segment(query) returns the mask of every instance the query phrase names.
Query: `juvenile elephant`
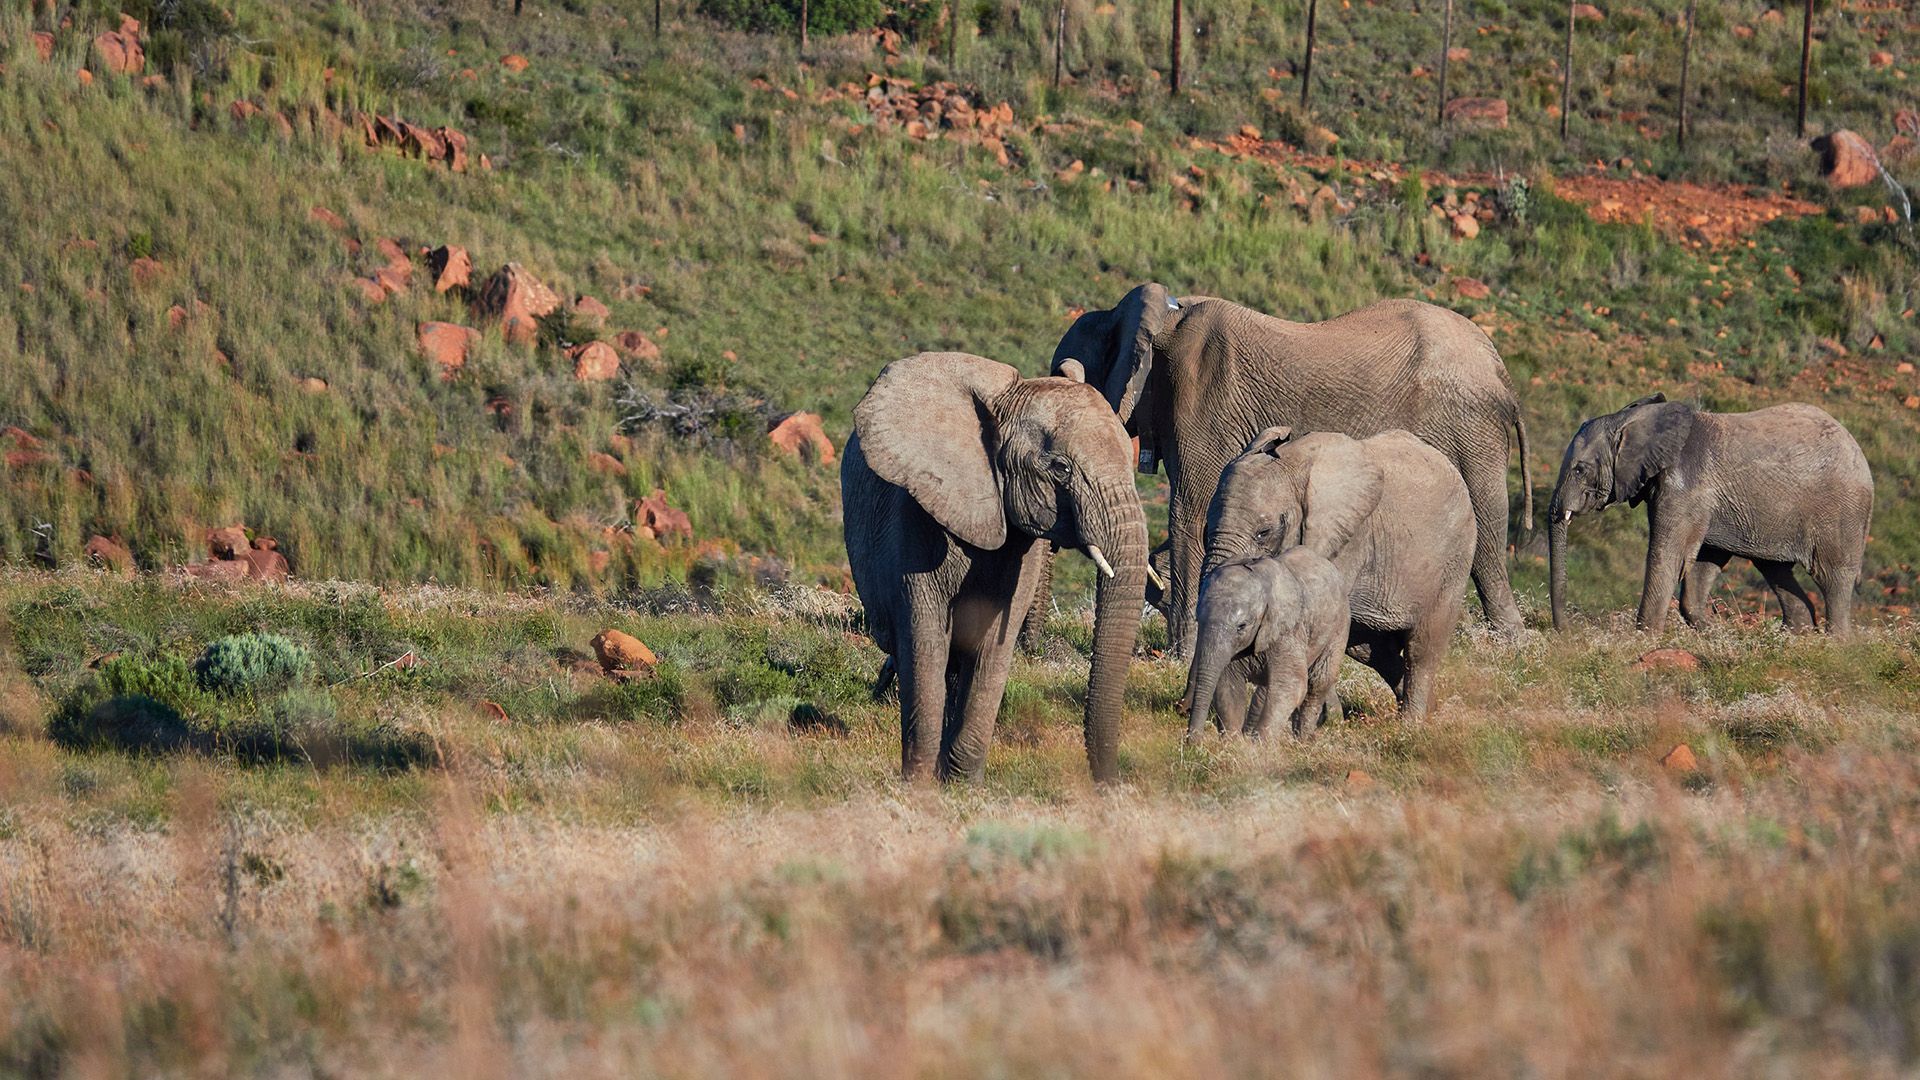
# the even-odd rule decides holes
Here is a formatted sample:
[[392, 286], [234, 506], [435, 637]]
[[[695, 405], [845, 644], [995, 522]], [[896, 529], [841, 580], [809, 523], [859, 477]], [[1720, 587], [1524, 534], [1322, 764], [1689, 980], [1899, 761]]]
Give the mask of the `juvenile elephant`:
[[902, 717], [902, 767], [905, 777], [980, 777], [1006, 681], [1018, 616], [1026, 612], [1050, 543], [1083, 550], [1100, 569], [1091, 672], [1085, 708], [1085, 737], [1092, 774], [1100, 781], [1114, 778], [1125, 676], [1144, 603], [1146, 520], [1132, 480], [1129, 440], [1099, 392], [1072, 377], [1022, 379], [1014, 367], [961, 353], [924, 353], [889, 364], [857, 406], [842, 469], [845, 541], [869, 631], [899, 674]]
[[1554, 628], [1565, 627], [1566, 530], [1572, 517], [1623, 502], [1648, 506], [1649, 543], [1637, 626], [1662, 631], [1676, 583], [1684, 583], [1680, 609], [1689, 626], [1703, 625], [1711, 586], [1732, 556], [1750, 558], [1773, 589], [1788, 627], [1805, 630], [1816, 623], [1811, 601], [1794, 576], [1794, 563], [1806, 566], [1825, 599], [1829, 632], [1844, 635], [1850, 631], [1853, 594], [1861, 569], [1874, 498], [1869, 465], [1852, 436], [1826, 412], [1807, 404], [1785, 404], [1747, 413], [1713, 414], [1655, 393], [1611, 414], [1586, 420], [1568, 446], [1550, 504], [1551, 605]]
[[1291, 323], [1218, 298], [1174, 299], [1161, 284], [1137, 287], [1112, 309], [1087, 313], [1074, 322], [1054, 352], [1054, 370], [1075, 359], [1140, 442], [1140, 469], [1151, 472], [1163, 458], [1171, 485], [1169, 623], [1174, 652], [1186, 655], [1201, 569], [1204, 516], [1225, 465], [1261, 430], [1277, 424], [1362, 438], [1395, 429], [1408, 430], [1442, 452], [1466, 482], [1476, 526], [1472, 574], [1489, 621], [1508, 634], [1522, 627], [1506, 569], [1508, 432], [1516, 433], [1520, 456], [1524, 520], [1532, 515], [1526, 431], [1510, 375], [1486, 333], [1458, 313], [1406, 299], [1385, 301], [1321, 323]]
[[1207, 515], [1206, 568], [1210, 572], [1229, 563], [1302, 545], [1329, 559], [1349, 581], [1348, 655], [1376, 670], [1394, 691], [1404, 718], [1421, 719], [1429, 710], [1435, 678], [1461, 614], [1475, 543], [1474, 520], [1467, 487], [1451, 463], [1431, 446], [1406, 431], [1391, 431], [1362, 440], [1327, 431], [1294, 436], [1287, 427], [1268, 428], [1226, 468]]
[[1262, 735], [1286, 717], [1295, 736], [1311, 736], [1332, 696], [1341, 657], [1347, 643], [1349, 621], [1346, 578], [1331, 562], [1306, 547], [1295, 547], [1278, 556], [1225, 564], [1205, 576], [1198, 610], [1199, 628], [1196, 654], [1190, 669], [1186, 700], [1189, 718], [1188, 740], [1202, 735], [1224, 671], [1234, 666], [1238, 684], [1261, 687], [1259, 715], [1249, 717], [1244, 695], [1234, 694], [1231, 706], [1221, 706], [1219, 720], [1224, 733]]

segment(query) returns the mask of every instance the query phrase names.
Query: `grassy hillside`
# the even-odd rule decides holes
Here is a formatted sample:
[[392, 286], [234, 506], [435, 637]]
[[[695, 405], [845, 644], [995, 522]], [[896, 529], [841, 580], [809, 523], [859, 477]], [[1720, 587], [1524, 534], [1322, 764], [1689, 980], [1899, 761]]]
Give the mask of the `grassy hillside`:
[[[1068, 85], [1049, 88], [1038, 13], [978, 5], [950, 73], [937, 26], [888, 57], [863, 37], [819, 40], [803, 65], [788, 41], [730, 33], [679, 9], [656, 41], [642, 9], [610, 4], [455, 4], [430, 19], [413, 4], [287, 5], [136, 5], [163, 89], [111, 74], [79, 86], [90, 34], [116, 24], [105, 5], [80, 6], [70, 30], [17, 10], [5, 18], [0, 133], [9, 160], [0, 240], [0, 371], [1, 418], [46, 444], [1, 473], [0, 553], [12, 562], [73, 563], [89, 534], [120, 535], [148, 568], [198, 559], [205, 527], [237, 521], [280, 539], [300, 576], [617, 589], [690, 573], [840, 579], [834, 473], [768, 454], [757, 432], [767, 414], [812, 409], [843, 439], [850, 406], [882, 363], [920, 348], [965, 348], [1038, 370], [1070, 315], [1150, 278], [1301, 318], [1324, 317], [1385, 296], [1426, 295], [1483, 317], [1523, 387], [1542, 489], [1576, 420], [1657, 387], [1727, 409], [1798, 397], [1827, 404], [1861, 436], [1882, 482], [1869, 589], [1907, 585], [1914, 414], [1900, 403], [1920, 386], [1893, 366], [1916, 347], [1914, 265], [1894, 227], [1855, 224], [1852, 203], [1878, 203], [1879, 192], [1836, 197], [1830, 215], [1773, 222], [1730, 249], [1697, 248], [1647, 227], [1599, 224], [1552, 194], [1554, 175], [1622, 154], [1643, 174], [1788, 183], [1825, 204], [1811, 154], [1785, 140], [1790, 104], [1761, 91], [1792, 72], [1790, 34], [1749, 4], [1720, 7], [1700, 25], [1700, 133], [1688, 158], [1618, 119], [1582, 121], [1562, 147], [1533, 87], [1559, 48], [1553, 4], [1462, 6], [1456, 93], [1505, 93], [1515, 106], [1510, 130], [1434, 139], [1408, 66], [1428, 54], [1435, 16], [1376, 4], [1324, 12], [1316, 113], [1299, 115], [1265, 69], [1296, 50], [1297, 6], [1204, 5], [1192, 15], [1191, 90], [1171, 101], [1154, 86], [1163, 11], [1069, 6]], [[564, 295], [593, 294], [613, 309], [607, 328], [657, 336], [663, 356], [611, 384], [579, 384], [559, 346], [594, 332], [561, 319], [532, 347], [485, 337], [460, 377], [444, 382], [412, 343], [420, 320], [475, 321], [465, 305], [422, 286], [372, 306], [350, 280], [376, 270], [383, 236], [414, 250], [455, 242], [472, 250], [478, 277], [516, 260]], [[1851, 122], [1882, 142], [1909, 58], [1870, 68], [1862, 52], [1901, 28], [1902, 12], [1840, 8], [1823, 21], [1818, 122]], [[907, 80], [959, 79], [981, 104], [1011, 103], [1007, 168], [978, 143], [913, 139], [837, 88], [879, 71]], [[1646, 13], [1624, 8], [1580, 29], [1578, 65], [1615, 72], [1591, 111], [1635, 113], [1660, 101], [1672, 33]], [[465, 174], [364, 147], [348, 122], [363, 111], [461, 128], [494, 168]], [[1528, 209], [1458, 242], [1426, 206], [1456, 192], [1499, 193], [1498, 172], [1532, 179]], [[1634, 523], [1601, 526], [1602, 557], [1576, 565], [1575, 603], [1614, 603], [1629, 595]], [[698, 542], [662, 548], [617, 532], [656, 485], [691, 515]], [[716, 411], [708, 434], [688, 439], [655, 422], [625, 425], [621, 398], [675, 394]], [[1339, 131], [1338, 153], [1391, 159], [1391, 174], [1285, 150], [1310, 122]], [[1279, 163], [1221, 150], [1248, 123], [1274, 140]], [[54, 61], [39, 63], [28, 33], [53, 30]], [[626, 476], [593, 470], [589, 454], [623, 456]], [[1460, 297], [1456, 276], [1486, 281], [1489, 300]], [[144, 255], [165, 269], [138, 286], [129, 264]], [[311, 215], [317, 206], [347, 220], [345, 238]], [[166, 315], [176, 303], [194, 313], [177, 332]], [[238, 99], [266, 112], [236, 121]], [[1326, 183], [1332, 198], [1293, 205]]]

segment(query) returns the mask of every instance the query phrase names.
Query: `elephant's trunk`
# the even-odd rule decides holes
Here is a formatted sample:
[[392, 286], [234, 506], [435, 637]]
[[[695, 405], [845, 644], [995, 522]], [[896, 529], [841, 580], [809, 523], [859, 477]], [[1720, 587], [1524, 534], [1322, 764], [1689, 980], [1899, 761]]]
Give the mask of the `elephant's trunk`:
[[1204, 626], [1198, 638], [1195, 656], [1190, 668], [1186, 703], [1189, 720], [1186, 738], [1190, 741], [1203, 736], [1219, 682], [1233, 652], [1230, 643], [1218, 639], [1219, 635], [1206, 633]]
[[1095, 623], [1090, 674], [1085, 710], [1085, 740], [1092, 776], [1099, 783], [1117, 779], [1119, 739], [1126, 679], [1144, 603], [1147, 559], [1147, 539], [1144, 513], [1128, 475], [1124, 484], [1114, 484], [1101, 500], [1105, 505], [1087, 523], [1085, 542], [1089, 548], [1098, 548], [1107, 565], [1101, 569], [1095, 600]]
[[1565, 624], [1566, 560], [1566, 550], [1569, 515], [1558, 507], [1556, 498], [1549, 527], [1550, 599], [1552, 624], [1555, 631], [1563, 631]]

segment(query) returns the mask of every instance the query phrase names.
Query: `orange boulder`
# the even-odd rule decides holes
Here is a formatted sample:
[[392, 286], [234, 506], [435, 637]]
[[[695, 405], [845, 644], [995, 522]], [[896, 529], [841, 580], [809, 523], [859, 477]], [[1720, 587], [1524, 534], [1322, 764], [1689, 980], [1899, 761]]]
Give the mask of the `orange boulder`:
[[782, 419], [769, 430], [769, 438], [775, 447], [792, 456], [803, 457], [808, 453], [813, 454], [819, 463], [826, 464], [833, 462], [835, 453], [833, 443], [823, 430], [820, 417], [811, 412], [795, 412]]

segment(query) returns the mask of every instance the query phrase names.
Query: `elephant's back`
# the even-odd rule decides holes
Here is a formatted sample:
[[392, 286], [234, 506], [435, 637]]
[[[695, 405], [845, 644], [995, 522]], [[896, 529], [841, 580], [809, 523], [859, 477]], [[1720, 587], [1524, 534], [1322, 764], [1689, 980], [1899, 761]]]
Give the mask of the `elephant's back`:
[[1385, 477], [1381, 501], [1369, 524], [1371, 546], [1368, 558], [1356, 580], [1352, 604], [1355, 619], [1376, 629], [1408, 629], [1420, 624], [1446, 596], [1465, 590], [1477, 535], [1469, 492], [1459, 471], [1447, 456], [1409, 431], [1395, 430], [1363, 440], [1365, 451]]
[[1787, 403], [1749, 412], [1711, 414], [1715, 435], [1714, 455], [1717, 472], [1763, 477], [1772, 476], [1815, 482], [1829, 488], [1871, 488], [1871, 470], [1853, 435], [1826, 411], [1806, 403]]

